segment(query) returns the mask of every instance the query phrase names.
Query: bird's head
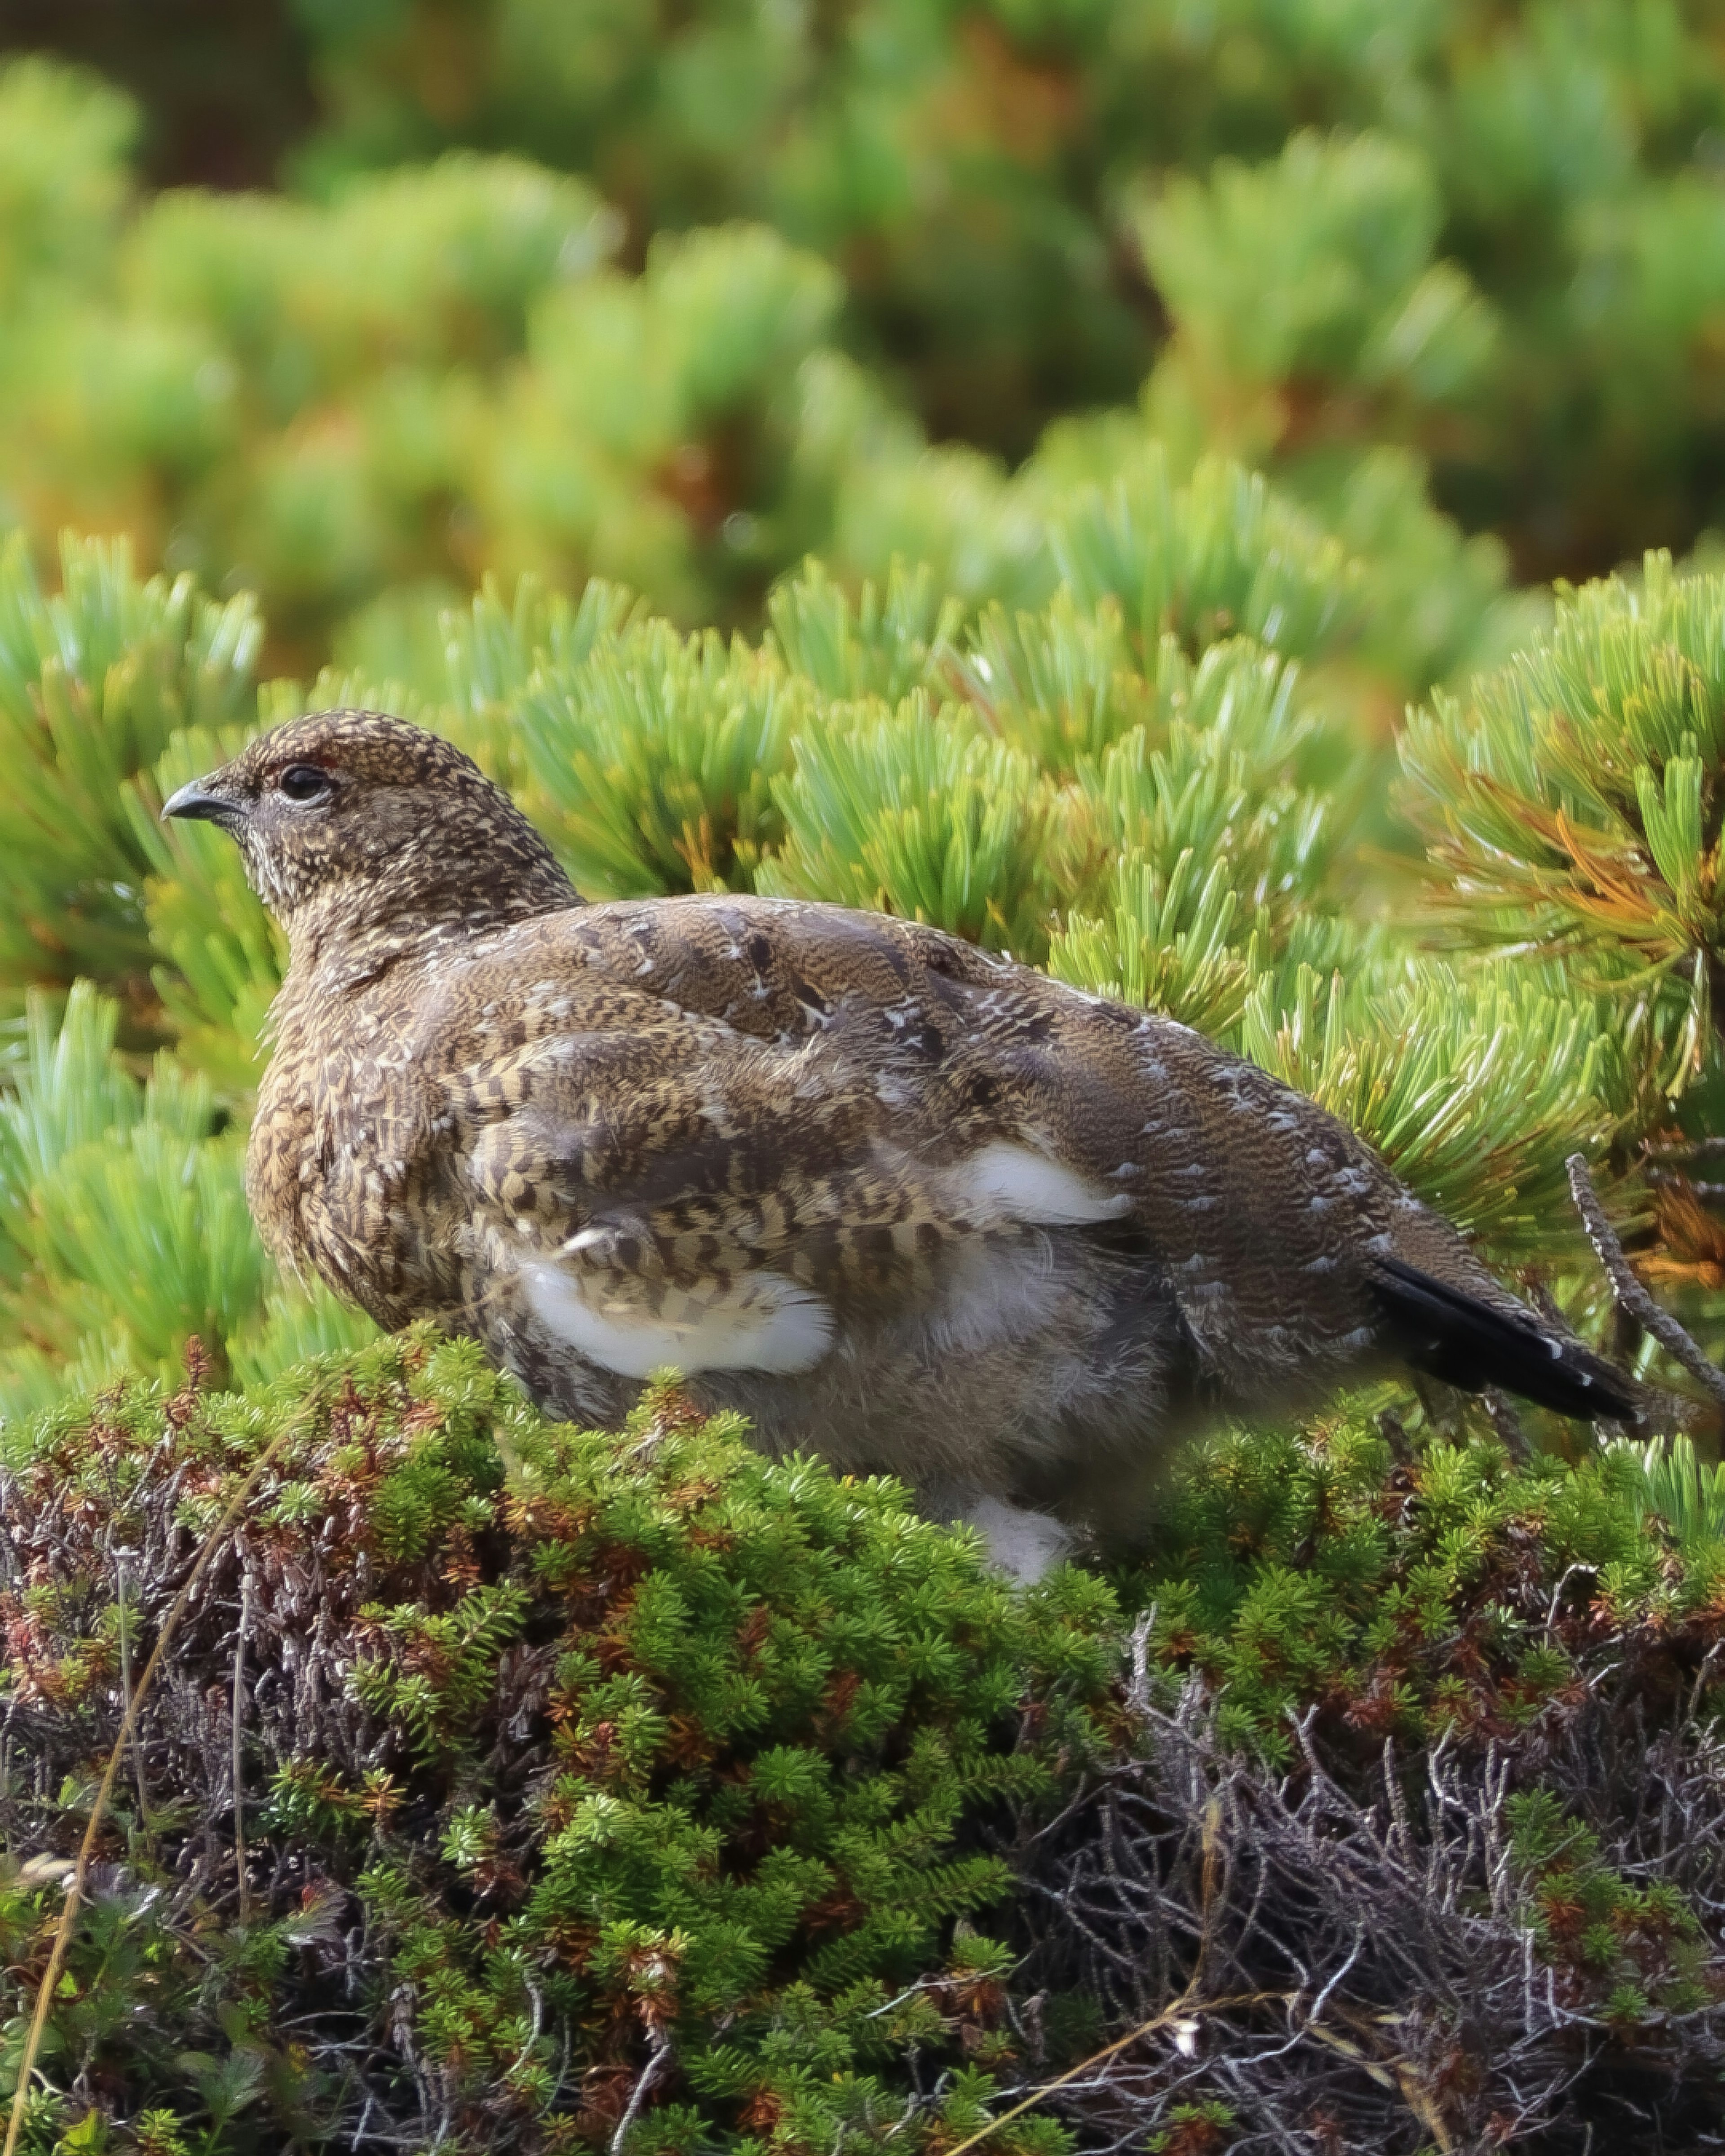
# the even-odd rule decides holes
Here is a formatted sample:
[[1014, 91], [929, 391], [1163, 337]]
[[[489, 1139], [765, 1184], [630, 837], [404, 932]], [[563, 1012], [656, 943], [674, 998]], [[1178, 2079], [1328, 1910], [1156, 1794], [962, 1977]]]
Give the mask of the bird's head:
[[449, 742], [403, 721], [372, 711], [340, 710], [295, 719], [259, 737], [228, 763], [177, 791], [162, 807], [163, 818], [204, 819], [229, 832], [240, 845], [251, 884], [294, 942], [409, 937], [423, 931], [485, 927], [576, 903], [575, 894], [543, 839], [504, 792]]

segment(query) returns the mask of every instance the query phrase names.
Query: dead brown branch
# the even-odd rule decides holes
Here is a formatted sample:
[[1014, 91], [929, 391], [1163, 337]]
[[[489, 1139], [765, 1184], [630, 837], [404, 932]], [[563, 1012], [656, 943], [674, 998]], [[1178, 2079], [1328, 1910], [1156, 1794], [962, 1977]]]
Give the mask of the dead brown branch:
[[1575, 1206], [1620, 1308], [1642, 1327], [1718, 1403], [1725, 1405], [1725, 1375], [1675, 1317], [1663, 1308], [1636, 1276], [1598, 1199], [1584, 1157], [1579, 1153], [1570, 1156], [1565, 1164]]

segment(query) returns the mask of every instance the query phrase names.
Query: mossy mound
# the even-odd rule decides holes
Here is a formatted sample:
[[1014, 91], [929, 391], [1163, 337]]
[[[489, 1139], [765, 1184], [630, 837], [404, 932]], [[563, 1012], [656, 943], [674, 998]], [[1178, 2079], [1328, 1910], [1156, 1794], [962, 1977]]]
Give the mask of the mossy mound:
[[[13, 2001], [23, 2004], [89, 1809], [123, 1699], [205, 1536], [266, 1448], [269, 1463], [194, 1592], [154, 1686], [100, 1845], [95, 1885], [50, 2023], [28, 2145], [48, 2148], [76, 2118], [122, 2122], [141, 2146], [256, 2149], [359, 2133], [463, 2148], [561, 2146], [612, 2137], [633, 2098], [640, 2148], [762, 2139], [788, 2147], [907, 2130], [911, 2146], [967, 2131], [1018, 2048], [1000, 2014], [1007, 1950], [971, 1928], [1008, 1892], [1009, 1870], [979, 1840], [983, 1817], [1054, 1791], [1065, 1761], [1101, 1743], [1111, 1666], [1107, 1590], [1076, 1571], [1025, 1599], [984, 1571], [974, 1538], [919, 1521], [898, 1489], [752, 1453], [735, 1423], [701, 1421], [662, 1390], [619, 1439], [545, 1424], [465, 1345], [410, 1334], [247, 1395], [124, 1390], [43, 1425], [7, 1476], [8, 1832], [15, 1856], [0, 1902]], [[1008, 2133], [1007, 2147], [1047, 2148], [1045, 2122]]]
[[[1076, 1566], [1024, 1594], [986, 1571], [974, 1537], [917, 1519], [901, 1489], [755, 1454], [736, 1421], [698, 1419], [669, 1386], [619, 1435], [547, 1424], [464, 1343], [418, 1332], [308, 1363], [245, 1393], [130, 1385], [63, 1409], [12, 1438], [0, 1492], [4, 1531], [0, 2006], [14, 2061], [122, 1704], [208, 1542], [106, 1815], [27, 2109], [26, 2148], [259, 2153], [336, 2141], [451, 2149], [949, 2148], [998, 2117], [990, 2147], [1023, 2152], [1262, 2128], [1333, 2115], [1342, 2148], [1423, 2147], [1434, 2117], [1458, 2147], [1524, 2092], [1513, 2143], [1567, 2150], [1589, 2115], [1693, 2121], [1725, 2060], [1725, 1961], [1714, 1875], [1725, 1846], [1725, 1758], [1715, 1734], [1725, 1603], [1717, 1478], [1635, 1449], [1517, 1469], [1493, 1440], [1399, 1424], [1369, 1399], [1303, 1432], [1232, 1434], [1190, 1457], [1169, 1489], [1154, 1548], [1111, 1584]], [[1147, 2020], [1155, 2029], [1014, 2117], [1020, 2097]]]

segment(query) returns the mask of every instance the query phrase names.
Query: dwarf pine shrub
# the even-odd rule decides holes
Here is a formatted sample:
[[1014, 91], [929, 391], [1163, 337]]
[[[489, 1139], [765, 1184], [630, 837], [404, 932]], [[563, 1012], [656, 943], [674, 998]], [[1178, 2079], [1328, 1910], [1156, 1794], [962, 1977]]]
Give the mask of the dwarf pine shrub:
[[483, 568], [608, 573], [645, 589], [690, 626], [751, 611], [768, 583], [810, 547], [879, 577], [898, 550], [969, 597], [1035, 598], [1038, 503], [1078, 475], [1111, 480], [1137, 395], [1183, 474], [1214, 451], [1271, 470], [1328, 538], [1379, 567], [1386, 608], [1360, 634], [1400, 684], [1416, 686], [1502, 654], [1519, 624], [1497, 540], [1465, 541], [1430, 502], [1507, 538], [1522, 576], [1599, 572], [1657, 541], [1685, 545], [1716, 516], [1709, 357], [1725, 254], [1710, 148], [1725, 95], [1703, 9], [1619, 1], [1487, 12], [1451, 0], [1403, 22], [1306, 0], [1290, 8], [989, 4], [963, 10], [866, 0], [834, 35], [816, 20], [700, 1], [672, 19], [486, 0], [452, 24], [430, 0], [391, 0], [356, 16], [310, 4], [294, 11], [321, 112], [290, 157], [285, 197], [135, 191], [139, 115], [107, 85], [37, 59], [13, 63], [3, 92], [8, 494], [40, 535], [69, 517], [147, 532], [147, 557], [219, 577], [244, 562], [282, 631], [306, 637], [404, 578], [469, 587]]
[[585, 177], [649, 233], [742, 218], [762, 220], [845, 270], [860, 357], [889, 357], [925, 425], [1020, 458], [1060, 413], [1125, 402], [1155, 361], [1151, 398], [1163, 427], [1283, 469], [1332, 511], [1359, 448], [1385, 440], [1437, 463], [1449, 500], [1509, 533], [1525, 572], [1601, 568], [1678, 531], [1637, 520], [1640, 504], [1702, 522], [1715, 514], [1697, 452], [1712, 423], [1705, 357], [1720, 289], [1722, 228], [1708, 148], [1725, 94], [1705, 11], [1681, 5], [1482, 9], [1453, 0], [1412, 13], [1235, 0], [1211, 8], [999, 0], [963, 10], [865, 0], [835, 35], [819, 18], [742, 12], [706, 0], [669, 18], [490, 1], [449, 31], [430, 0], [403, 0], [359, 15], [305, 8], [323, 110], [294, 168], [312, 187], [459, 144], [508, 145]]

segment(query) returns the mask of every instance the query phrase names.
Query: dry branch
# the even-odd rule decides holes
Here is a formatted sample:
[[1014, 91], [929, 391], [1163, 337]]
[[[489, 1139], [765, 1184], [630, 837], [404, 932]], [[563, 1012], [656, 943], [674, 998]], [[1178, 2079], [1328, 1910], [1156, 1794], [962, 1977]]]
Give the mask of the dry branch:
[[1620, 1307], [1651, 1336], [1718, 1402], [1725, 1405], [1725, 1376], [1676, 1318], [1663, 1308], [1635, 1275], [1599, 1201], [1584, 1155], [1570, 1155], [1566, 1163], [1574, 1201], [1594, 1248], [1609, 1278]]

